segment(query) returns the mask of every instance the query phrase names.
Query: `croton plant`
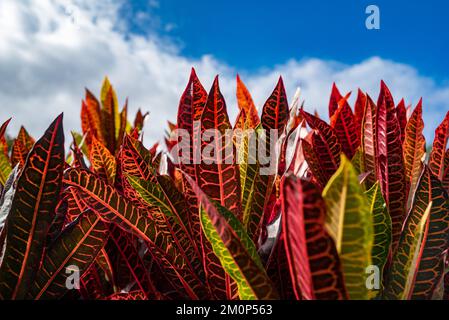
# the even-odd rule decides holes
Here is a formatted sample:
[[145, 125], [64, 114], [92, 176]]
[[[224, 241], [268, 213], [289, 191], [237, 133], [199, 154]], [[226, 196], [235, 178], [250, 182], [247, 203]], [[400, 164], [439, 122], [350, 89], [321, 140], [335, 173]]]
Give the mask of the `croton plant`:
[[121, 300], [154, 299], [449, 299], [448, 249], [449, 245], [449, 152], [447, 145], [449, 134], [449, 112], [435, 131], [434, 143], [426, 148], [421, 100], [414, 109], [401, 101], [396, 105], [387, 86], [382, 81], [377, 102], [359, 89], [353, 109], [334, 84], [329, 98], [329, 122], [304, 110], [297, 93], [290, 107], [281, 77], [259, 114], [249, 92], [237, 76], [237, 98], [239, 113], [235, 125], [231, 124], [217, 78], [208, 94], [193, 71], [180, 101], [176, 123], [169, 123], [164, 145], [144, 146], [142, 136], [146, 114], [138, 111], [133, 122], [129, 122], [127, 102], [120, 112], [115, 91], [107, 79], [103, 83], [99, 100], [87, 89], [81, 108], [82, 133], [72, 132], [70, 148], [66, 154], [62, 114], [56, 118], [43, 135], [35, 141], [22, 126], [15, 140], [5, 134], [10, 119], [2, 125], [0, 132], [0, 299], [98, 299]]

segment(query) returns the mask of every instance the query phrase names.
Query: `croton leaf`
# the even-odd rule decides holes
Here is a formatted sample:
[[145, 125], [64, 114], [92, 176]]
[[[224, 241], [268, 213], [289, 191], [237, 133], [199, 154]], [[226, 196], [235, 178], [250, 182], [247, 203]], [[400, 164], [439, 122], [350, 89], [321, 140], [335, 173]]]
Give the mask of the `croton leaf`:
[[[236, 162], [236, 152], [232, 140], [227, 136], [232, 128], [230, 124], [226, 108], [226, 103], [219, 89], [218, 77], [216, 77], [211, 89], [201, 117], [201, 129], [203, 136], [208, 132], [214, 132], [210, 139], [214, 140], [208, 144], [202, 140], [202, 154], [205, 158], [201, 160], [199, 167], [200, 171], [199, 181], [199, 185], [207, 195], [227, 208], [241, 219], [241, 203], [240, 198], [241, 192], [240, 183], [239, 168]], [[232, 153], [228, 151], [232, 149]]]
[[354, 108], [354, 116], [355, 120], [356, 130], [360, 138], [362, 131], [362, 125], [366, 106], [367, 100], [367, 95], [363, 93], [363, 91], [359, 89], [358, 90], [357, 96]]
[[391, 299], [400, 300], [411, 299], [413, 292], [416, 279], [417, 271], [424, 245], [427, 236], [429, 216], [432, 206], [432, 201], [424, 209], [421, 216], [416, 216], [414, 222], [407, 225], [407, 230], [402, 235], [398, 248], [392, 262], [387, 279], [385, 290], [382, 297], [385, 299]]
[[33, 145], [35, 141], [28, 133], [22, 125], [17, 136], [13, 143], [11, 157], [11, 163], [13, 167], [18, 163], [21, 168], [25, 164], [26, 158]]
[[407, 110], [406, 108], [404, 99], [401, 99], [396, 108], [396, 115], [398, 120], [401, 133], [401, 142], [404, 142], [406, 125], [407, 125]]
[[[227, 208], [240, 219], [242, 219], [241, 202], [241, 192], [239, 167], [236, 161], [236, 152], [232, 137], [232, 129], [227, 113], [225, 101], [219, 89], [218, 77], [216, 77], [209, 94], [201, 116], [201, 132], [203, 138], [201, 142], [201, 154], [203, 158], [197, 168], [198, 176], [197, 175], [198, 183], [202, 189], [207, 195]], [[213, 255], [211, 246], [207, 244], [207, 240], [201, 239], [203, 246], [206, 272], [208, 285], [218, 289], [217, 293], [225, 294], [225, 298], [232, 299], [231, 279], [225, 273], [219, 265], [218, 259]], [[224, 298], [222, 295], [217, 298]]]
[[396, 114], [392, 95], [384, 82], [382, 80], [381, 88], [377, 105], [376, 123], [377, 145], [376, 153], [377, 165], [377, 177], [380, 183], [382, 193], [387, 204], [388, 210], [392, 220], [392, 249], [395, 251], [406, 215], [406, 207], [408, 191], [406, 181], [403, 154], [400, 133], [401, 133], [399, 123]]
[[27, 291], [33, 280], [36, 270], [39, 265], [42, 256], [48, 229], [54, 217], [55, 208], [58, 203], [64, 165], [64, 139], [61, 114], [53, 122], [42, 137], [35, 144], [30, 152], [18, 181], [10, 212], [7, 218], [7, 243], [5, 254], [0, 269], [0, 297], [4, 299], [17, 299], [24, 298]]
[[347, 158], [342, 154], [340, 167], [330, 180], [323, 191], [323, 196], [325, 200], [327, 209], [326, 226], [329, 233], [334, 240], [340, 257], [347, 290], [351, 299], [369, 299], [369, 290], [366, 285], [366, 281], [367, 277], [366, 268], [372, 265], [372, 261], [371, 254], [373, 242], [373, 220], [368, 201], [359, 182], [357, 173]]
[[267, 261], [266, 266], [267, 273], [280, 295], [280, 299], [285, 300], [293, 300], [297, 299], [297, 298], [293, 289], [292, 280], [289, 272], [286, 272], [289, 270], [289, 266], [285, 250], [285, 233], [280, 233], [276, 239], [270, 240], [273, 241], [273, 246], [270, 253]]
[[149, 114], [148, 112], [144, 113], [143, 114], [140, 108], [139, 108], [137, 112], [133, 123], [133, 128], [138, 131], [136, 132], [138, 133], [142, 130], [144, 123], [144, 122], [146, 118]]
[[117, 97], [115, 91], [110, 83], [107, 77], [104, 80], [101, 91], [101, 109], [100, 116], [102, 127], [102, 132], [104, 139], [105, 145], [112, 154], [115, 154], [116, 150], [118, 146], [117, 138], [119, 134], [120, 126], [120, 115], [118, 109], [118, 102]]
[[194, 139], [198, 139], [194, 133], [199, 133], [200, 128], [201, 127], [194, 122], [200, 120], [207, 98], [207, 93], [197, 76], [195, 70], [192, 68], [189, 81], [180, 100], [178, 109], [177, 122], [177, 128], [185, 130], [189, 133], [190, 142], [189, 145], [189, 163], [181, 162], [179, 167], [197, 180], [197, 171], [196, 173], [197, 166], [193, 165], [194, 161], [194, 156], [196, 153], [196, 147], [199, 143], [193, 143]]
[[302, 298], [307, 300], [311, 300], [315, 298], [314, 288], [311, 269], [309, 262], [306, 233], [305, 235], [304, 196], [301, 189], [301, 183], [293, 180], [293, 178], [286, 178], [281, 188], [282, 210], [282, 231], [285, 235], [285, 239], [284, 243], [293, 290], [298, 301]]
[[63, 197], [67, 203], [67, 210], [65, 220], [66, 223], [70, 223], [74, 221], [79, 215], [87, 209], [87, 205], [86, 204], [79, 193], [73, 188], [67, 188], [63, 193]]
[[[97, 273], [104, 278], [105, 282], [109, 283], [110, 286], [112, 290], [116, 290], [116, 283], [114, 278], [115, 272], [113, 268], [111, 260], [111, 257], [106, 250], [104, 246], [98, 254], [95, 260], [95, 267], [97, 270], [98, 268]], [[108, 226], [111, 227], [111, 225]]]
[[404, 227], [399, 248], [401, 248], [394, 257], [390, 279], [391, 285], [387, 296], [396, 297], [404, 290], [405, 284], [403, 268], [406, 268], [403, 264], [405, 260], [404, 255], [408, 254], [414, 237], [413, 233], [416, 227], [420, 222], [431, 202], [432, 204], [430, 210], [426, 235], [419, 254], [419, 259], [416, 263], [416, 269], [410, 294], [410, 298], [415, 299], [430, 299], [436, 287], [444, 273], [444, 253], [448, 246], [448, 240], [447, 233], [449, 229], [449, 204], [448, 197], [441, 183], [438, 179], [426, 165], [420, 178], [414, 199], [413, 205]]
[[81, 125], [83, 133], [86, 137], [88, 146], [90, 143], [90, 137], [93, 136], [103, 143], [105, 143], [103, 136], [102, 126], [101, 121], [101, 111], [100, 104], [94, 95], [90, 91], [86, 89], [85, 99], [82, 103], [81, 112]]
[[[80, 283], [79, 292], [83, 300], [101, 300], [105, 298], [108, 294], [112, 294], [114, 292], [111, 288], [110, 284], [103, 276], [102, 272], [99, 268], [94, 261], [91, 265], [88, 270], [84, 272], [82, 277], [80, 279]], [[98, 259], [99, 253], [97, 257]]]
[[145, 148], [141, 142], [129, 135], [125, 135], [119, 157], [120, 161], [119, 162], [121, 178], [121, 182], [123, 187], [123, 192], [126, 198], [131, 201], [136, 205], [140, 205], [139, 196], [135, 190], [130, 185], [125, 175], [141, 178], [139, 179], [152, 180], [154, 175], [153, 173], [154, 169], [152, 166], [153, 161], [151, 153]]
[[[234, 142], [237, 143], [236, 138], [236, 133], [238, 129], [243, 130], [244, 130], [245, 126], [245, 124], [248, 120], [245, 110], [241, 109], [240, 109], [233, 127], [234, 131]], [[238, 149], [238, 144], [237, 147]]]
[[[366, 193], [373, 221], [373, 231], [374, 233], [372, 251], [372, 264], [377, 267], [380, 272], [378, 276], [381, 280], [390, 250], [391, 240], [391, 219], [388, 213], [385, 201], [383, 198], [378, 181]], [[374, 295], [378, 295], [377, 291]]]
[[444, 167], [445, 168], [443, 176], [443, 184], [445, 188], [449, 195], [449, 149], [448, 149], [445, 154], [445, 158]]
[[358, 132], [358, 128], [355, 117], [347, 101], [348, 97], [343, 97], [338, 103], [338, 107], [330, 119], [330, 124], [334, 131], [337, 136], [342, 148], [342, 150], [349, 159], [351, 160], [360, 144], [360, 135]]
[[[10, 162], [8, 158], [4, 153], [0, 151], [0, 185], [2, 186], [6, 183], [7, 179], [10, 174], [12, 169], [11, 166]], [[1, 141], [0, 144], [1, 146]]]
[[99, 176], [110, 184], [114, 184], [116, 173], [116, 168], [117, 166], [115, 158], [105, 146], [94, 137], [92, 137], [91, 149], [89, 155], [91, 164], [93, 169]]
[[173, 241], [169, 233], [161, 232], [153, 220], [149, 217], [148, 213], [133, 205], [119, 194], [116, 190], [88, 171], [73, 168], [66, 171], [64, 178], [64, 183], [68, 186], [74, 187], [82, 195], [83, 199], [88, 206], [108, 221], [115, 222], [124, 229], [134, 233], [146, 241], [155, 245], [163, 250], [169, 250]]
[[[245, 210], [244, 224], [248, 233], [255, 243], [258, 243], [260, 233], [262, 232], [263, 217], [266, 212], [275, 181], [275, 176], [278, 166], [279, 157], [276, 151], [276, 147], [287, 125], [289, 118], [289, 110], [287, 98], [282, 78], [280, 77], [278, 83], [272, 93], [263, 106], [261, 121], [262, 127], [256, 130], [257, 138], [257, 153], [256, 166], [249, 169], [257, 171], [254, 180], [254, 190], [250, 196], [250, 200], [250, 204], [247, 202]], [[247, 159], [252, 160], [255, 153], [254, 146], [249, 145], [249, 151], [252, 155]], [[272, 134], [275, 134], [276, 141], [272, 141]], [[259, 152], [263, 147], [266, 152]], [[261, 154], [266, 157], [264, 160], [260, 156]]]
[[[447, 234], [449, 230], [449, 202], [447, 194], [438, 178], [426, 166], [421, 176], [415, 196], [412, 209], [405, 224], [403, 234], [401, 238], [401, 245], [406, 246], [410, 243], [408, 238], [411, 234], [410, 230], [416, 226], [419, 222], [429, 204], [432, 202], [426, 235], [420, 254], [420, 258], [417, 263], [413, 289], [410, 297], [413, 299], [430, 299], [436, 287], [444, 273], [444, 254], [447, 249], [449, 244]], [[398, 251], [398, 260], [401, 258]]]
[[131, 185], [137, 192], [144, 201], [155, 207], [159, 208], [164, 217], [167, 221], [167, 227], [171, 230], [173, 238], [181, 251], [185, 256], [186, 263], [198, 272], [202, 272], [201, 255], [196, 245], [189, 227], [188, 221], [186, 221], [187, 215], [187, 205], [184, 198], [170, 182], [163, 182], [164, 188], [159, 182], [166, 179], [160, 176], [157, 183], [147, 181], [130, 176], [128, 178]]
[[369, 95], [367, 95], [366, 106], [364, 112], [363, 120], [362, 125], [362, 139], [361, 143], [363, 156], [362, 158], [363, 172], [367, 172], [366, 184], [369, 188], [373, 186], [377, 179], [377, 168], [376, 164], [377, 150], [377, 142], [376, 119], [376, 106], [372, 100]]
[[139, 290], [135, 290], [130, 292], [116, 293], [108, 297], [107, 300], [124, 300], [131, 301], [146, 300], [148, 299], [147, 295], [143, 292]]
[[[0, 185], [3, 186], [12, 170], [9, 158], [8, 159], [7, 149], [8, 151], [6, 140], [4, 136], [8, 125], [11, 120], [11, 118], [10, 118], [0, 126], [0, 149], [4, 149], [0, 151]], [[6, 150], [6, 152], [3, 151]]]
[[7, 127], [9, 124], [12, 118], [9, 118], [8, 120], [3, 123], [0, 127], [0, 137], [3, 137], [5, 134]]
[[220, 260], [223, 267], [238, 285], [239, 295], [241, 299], [277, 299], [278, 295], [266, 273], [254, 244], [241, 223], [229, 210], [209, 198], [190, 177], [187, 177], [199, 199], [202, 209], [200, 215], [201, 224], [204, 232], [208, 240], [211, 244], [215, 253]]
[[[331, 95], [329, 101], [329, 118], [331, 118], [334, 114], [337, 109], [338, 109], [338, 102], [344, 98], [341, 94], [335, 83], [333, 83], [332, 88]], [[347, 102], [344, 103], [347, 104]]]
[[287, 255], [288, 265], [296, 298], [313, 299], [346, 299], [347, 295], [345, 287], [339, 257], [334, 242], [325, 229], [325, 204], [317, 187], [312, 183], [290, 176], [283, 180], [281, 189], [282, 209], [282, 233], [285, 238], [284, 244]]
[[74, 168], [65, 172], [64, 183], [77, 189], [81, 194], [87, 205], [100, 215], [106, 220], [115, 223], [125, 230], [131, 231], [149, 244], [155, 255], [160, 259], [167, 259], [166, 263], [174, 268], [173, 271], [189, 292], [190, 296], [196, 298], [204, 296], [203, 289], [203, 284], [189, 267], [185, 260], [185, 256], [179, 252], [178, 246], [173, 246], [174, 240], [169, 230], [163, 227], [163, 221], [156, 221], [152, 219], [147, 211], [135, 206], [119, 194], [114, 188], [95, 176], [95, 175], [86, 171]]
[[237, 75], [237, 92], [236, 90], [237, 101], [239, 109], [245, 111], [243, 112], [248, 118], [248, 128], [255, 128], [259, 125], [260, 121], [257, 109], [249, 92], [239, 75]]
[[[243, 221], [244, 225], [248, 227], [250, 221], [260, 222], [260, 215], [258, 218], [252, 217], [252, 212], [256, 206], [259, 208], [257, 212], [263, 212], [263, 208], [266, 200], [262, 197], [258, 197], [255, 194], [256, 188], [260, 167], [258, 162], [256, 149], [257, 147], [257, 136], [261, 129], [259, 124], [255, 131], [243, 131], [240, 142], [238, 145], [238, 150], [240, 174], [240, 180], [242, 192], [242, 201]], [[255, 233], [256, 226], [250, 228], [255, 231], [249, 231], [250, 234]], [[254, 203], [258, 201], [260, 203]]]
[[[160, 295], [152, 283], [150, 275], [146, 268], [141, 258], [137, 249], [131, 240], [131, 234], [130, 234], [113, 224], [109, 226], [111, 243], [113, 244], [114, 251], [110, 251], [118, 254], [120, 262], [121, 260], [125, 266], [127, 272], [131, 277], [131, 281], [135, 283], [132, 287], [136, 287], [144, 293], [147, 297], [152, 296], [160, 297]], [[121, 270], [116, 270], [117, 274]], [[120, 277], [120, 273], [116, 276]], [[117, 257], [113, 258], [117, 260]]]
[[422, 162], [426, 151], [425, 146], [426, 142], [423, 134], [424, 124], [422, 117], [422, 100], [420, 100], [413, 112], [405, 128], [405, 134], [403, 147], [404, 157], [405, 175], [410, 186], [407, 208], [411, 207], [414, 192], [416, 188], [422, 169]]
[[74, 272], [79, 272], [80, 277], [89, 267], [105, 244], [108, 236], [108, 230], [106, 224], [94, 212], [88, 211], [82, 214], [73, 224], [67, 227], [48, 250], [40, 268], [36, 275], [35, 280], [28, 293], [27, 298], [36, 299], [57, 299], [62, 297], [68, 290], [66, 283], [68, 277]]
[[440, 125], [439, 125], [435, 131], [435, 138], [434, 138], [432, 150], [430, 154], [429, 163], [429, 167], [432, 171], [434, 175], [438, 177], [441, 181], [443, 179], [444, 169], [444, 160], [448, 139], [449, 141], [449, 110], [444, 119]]
[[272, 129], [276, 129], [280, 132], [282, 132], [288, 121], [289, 115], [289, 111], [287, 98], [283, 81], [281, 76], [276, 86], [270, 97], [268, 99], [263, 106], [261, 120], [263, 128], [267, 130]]
[[[312, 128], [311, 143], [307, 141], [304, 144], [304, 155], [306, 160], [309, 164], [310, 169], [322, 187], [326, 185], [330, 178], [337, 170], [340, 164], [340, 155], [342, 148], [334, 131], [326, 122], [304, 111], [302, 111], [308, 125]], [[309, 145], [312, 148], [308, 148]]]

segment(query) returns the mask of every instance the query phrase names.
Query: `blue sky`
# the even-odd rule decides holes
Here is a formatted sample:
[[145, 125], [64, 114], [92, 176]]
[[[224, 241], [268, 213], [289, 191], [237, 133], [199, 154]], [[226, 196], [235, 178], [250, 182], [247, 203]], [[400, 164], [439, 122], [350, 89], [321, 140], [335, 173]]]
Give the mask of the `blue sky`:
[[[220, 74], [220, 87], [226, 99], [228, 112], [233, 122], [237, 112], [235, 93], [235, 77], [238, 72], [249, 89], [258, 108], [262, 106], [276, 84], [278, 77], [282, 74], [290, 102], [297, 87], [301, 87], [301, 97], [307, 111], [315, 111], [327, 119], [327, 105], [332, 85], [335, 81], [343, 93], [361, 88], [376, 99], [381, 78], [388, 84], [396, 101], [405, 97], [406, 104], [415, 105], [422, 96], [427, 140], [433, 139], [433, 132], [449, 108], [449, 35], [449, 5], [443, 1], [408, 2], [404, 1], [269, 1], [229, 0], [225, 1], [125, 0], [0, 0], [0, 103], [0, 119], [13, 118], [8, 130], [14, 136], [22, 124], [37, 138], [60, 111], [65, 112], [64, 124], [67, 132], [80, 129], [79, 110], [85, 86], [98, 95], [103, 78], [107, 75], [116, 89], [121, 105], [128, 96], [131, 114], [139, 108], [151, 112], [145, 138], [148, 143], [161, 139], [168, 120], [176, 119], [178, 103], [187, 81], [192, 66], [208, 90], [216, 74]], [[365, 7], [375, 3], [380, 9], [380, 30], [366, 30], [365, 25]]]
[[[449, 43], [448, 39], [449, 23], [449, 2], [441, 0], [423, 1], [405, 1], [401, 0], [389, 1], [356, 1], [352, 0], [334, 1], [273, 1], [237, 0], [217, 1], [197, 0], [193, 1], [163, 0], [156, 2], [142, 0], [133, 2], [133, 12], [144, 11], [157, 15], [160, 20], [153, 25], [159, 33], [178, 41], [181, 45], [181, 53], [190, 57], [197, 58], [204, 54], [212, 54], [219, 59], [240, 69], [253, 70], [265, 67], [271, 67], [292, 58], [314, 57], [335, 60], [349, 64], [356, 63], [370, 56], [380, 56], [412, 65], [425, 74], [440, 80], [447, 78], [449, 69]], [[381, 16], [381, 30], [366, 30], [365, 25], [366, 16], [365, 9], [370, 3], [379, 6]], [[138, 23], [133, 27], [137, 31], [142, 31]], [[142, 28], [146, 31], [147, 23]], [[168, 25], [168, 31], [164, 29]]]

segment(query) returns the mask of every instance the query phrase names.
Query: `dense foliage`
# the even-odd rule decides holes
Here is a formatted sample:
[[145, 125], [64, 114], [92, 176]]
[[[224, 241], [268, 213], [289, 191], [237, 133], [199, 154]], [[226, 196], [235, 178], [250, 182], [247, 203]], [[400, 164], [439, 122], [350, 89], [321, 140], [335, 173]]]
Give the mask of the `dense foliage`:
[[[408, 299], [449, 299], [448, 251], [449, 245], [449, 112], [436, 130], [432, 147], [426, 152], [421, 100], [413, 110], [402, 101], [396, 106], [388, 87], [382, 82], [377, 103], [359, 89], [353, 111], [348, 102], [349, 95], [342, 96], [334, 84], [329, 103], [329, 123], [304, 110], [296, 94], [290, 108], [281, 78], [260, 114], [242, 80], [237, 76], [237, 99], [240, 112], [235, 124], [231, 126], [217, 77], [208, 94], [193, 71], [180, 101], [176, 124], [169, 123], [165, 146], [155, 145], [148, 149], [141, 142], [146, 115], [139, 110], [133, 123], [128, 122], [127, 103], [120, 112], [116, 94], [108, 80], [104, 81], [99, 101], [88, 89], [81, 109], [82, 133], [73, 132], [69, 153], [65, 154], [63, 115], [58, 116], [36, 142], [22, 126], [16, 139], [7, 142], [5, 135], [9, 120], [0, 129], [0, 299], [8, 299]], [[256, 151], [267, 146], [271, 163], [265, 164], [251, 152], [250, 136], [236, 134], [227, 140], [226, 132], [240, 132], [253, 129], [257, 138]], [[175, 161], [179, 136], [173, 134], [180, 129], [186, 131], [191, 139], [188, 145], [187, 161]], [[213, 161], [193, 162], [195, 153], [204, 151], [211, 144], [217, 148], [208, 155]], [[212, 129], [219, 133], [207, 144], [198, 134]], [[276, 141], [264, 132], [269, 130], [278, 134]], [[265, 170], [274, 160], [275, 170]]]

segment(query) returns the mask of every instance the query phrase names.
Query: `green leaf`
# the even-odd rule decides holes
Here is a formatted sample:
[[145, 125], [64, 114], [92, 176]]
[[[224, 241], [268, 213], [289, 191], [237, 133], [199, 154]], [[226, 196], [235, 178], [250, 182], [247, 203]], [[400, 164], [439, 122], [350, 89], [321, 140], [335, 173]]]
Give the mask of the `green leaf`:
[[3, 185], [5, 184], [8, 177], [12, 170], [11, 165], [7, 156], [1, 151], [0, 154], [0, 184]]
[[241, 223], [231, 212], [216, 202], [211, 201], [207, 196], [190, 177], [186, 176], [186, 178], [192, 186], [199, 199], [202, 208], [200, 212], [200, 219], [203, 230], [215, 253], [226, 271], [237, 284], [240, 298], [245, 300], [264, 299], [277, 299], [278, 295], [266, 273], [254, 244]]
[[[187, 214], [186, 209], [188, 208], [185, 200], [175, 187], [170, 185], [171, 180], [168, 181], [161, 176], [157, 177], [158, 182], [152, 182], [137, 178], [138, 177], [128, 176], [128, 180], [131, 185], [145, 202], [152, 206], [158, 207], [167, 222], [167, 227], [171, 230], [173, 237], [179, 245], [180, 251], [185, 255], [187, 264], [191, 265], [192, 268], [198, 272], [202, 272], [201, 256], [185, 220]], [[162, 186], [159, 182], [164, 182]]]
[[438, 178], [433, 174], [428, 166], [424, 166], [415, 194], [412, 208], [403, 227], [402, 233], [397, 250], [393, 257], [389, 274], [387, 278], [385, 297], [389, 299], [397, 299], [403, 296], [406, 285], [407, 263], [414, 245], [416, 229], [429, 206], [432, 203], [426, 229], [426, 234], [421, 247], [418, 260], [414, 263], [415, 272], [412, 291], [405, 297], [413, 299], [431, 299], [435, 290], [444, 274], [445, 257], [449, 242], [448, 234], [449, 230], [449, 203], [447, 194]]
[[419, 264], [420, 256], [425, 240], [425, 233], [426, 225], [429, 220], [428, 218], [432, 209], [432, 202], [430, 202], [426, 208], [423, 214], [419, 219], [417, 225], [410, 225], [408, 232], [402, 237], [393, 261], [387, 284], [385, 293], [383, 298], [388, 299], [397, 299], [403, 300], [410, 299], [413, 291]]
[[373, 219], [374, 240], [372, 248], [372, 264], [378, 267], [380, 272], [379, 277], [382, 279], [383, 270], [388, 257], [391, 243], [391, 219], [388, 213], [385, 201], [381, 192], [379, 183], [377, 182], [364, 194], [366, 194]]
[[335, 174], [331, 178], [323, 191], [323, 196], [325, 200], [328, 214], [326, 224], [326, 228], [334, 240], [341, 259], [343, 272], [349, 296], [352, 299], [369, 299], [369, 291], [366, 285], [367, 274], [365, 269], [372, 264], [371, 252], [373, 243], [373, 222], [368, 200], [358, 180], [357, 172], [346, 157], [342, 154], [340, 166]]

